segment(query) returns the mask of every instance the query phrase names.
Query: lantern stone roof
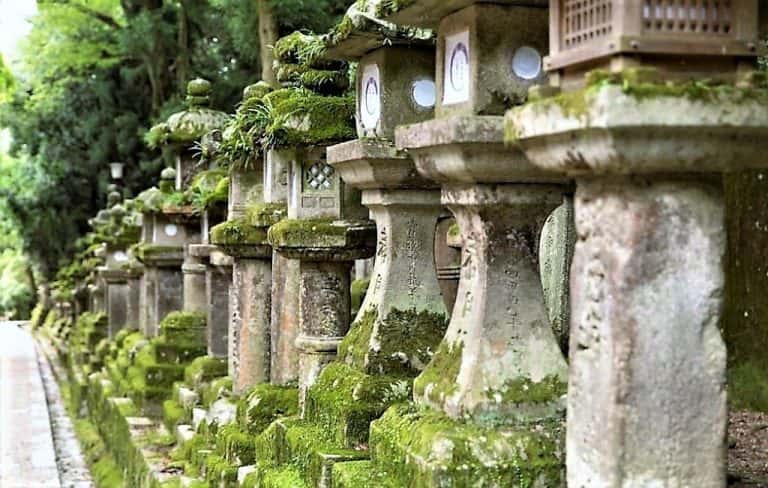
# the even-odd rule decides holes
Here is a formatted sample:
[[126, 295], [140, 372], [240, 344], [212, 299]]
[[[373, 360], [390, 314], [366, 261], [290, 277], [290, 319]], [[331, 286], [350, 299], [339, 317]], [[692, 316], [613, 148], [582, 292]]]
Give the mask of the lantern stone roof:
[[340, 22], [324, 37], [327, 48], [326, 57], [336, 59], [356, 60], [368, 53], [383, 46], [400, 45], [433, 45], [435, 41], [434, 30], [405, 26], [386, 21], [380, 16], [388, 10], [394, 2], [382, 0], [359, 0], [350, 7]]
[[167, 142], [174, 143], [191, 143], [201, 138], [204, 134], [217, 129], [223, 129], [227, 122], [229, 117], [226, 113], [209, 108], [211, 99], [212, 86], [209, 81], [199, 78], [189, 82], [187, 86], [187, 109], [171, 115], [165, 123], [165, 128], [161, 124], [149, 130], [166, 130]]
[[549, 7], [549, 0], [377, 0], [381, 4], [378, 10], [379, 17], [387, 21], [400, 25], [409, 25], [424, 28], [436, 28], [442, 19], [453, 13], [478, 3], [486, 3], [514, 6], [539, 7]]

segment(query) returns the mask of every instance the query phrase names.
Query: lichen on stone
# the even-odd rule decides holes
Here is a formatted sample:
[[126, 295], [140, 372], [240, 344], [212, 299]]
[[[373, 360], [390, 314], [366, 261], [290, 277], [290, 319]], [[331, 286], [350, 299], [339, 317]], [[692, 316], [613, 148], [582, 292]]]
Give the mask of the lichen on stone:
[[391, 309], [384, 318], [374, 310], [368, 310], [354, 322], [349, 332], [339, 347], [339, 357], [349, 364], [370, 374], [383, 374], [414, 377], [420, 373], [431, 360], [447, 328], [448, 318], [443, 314], [424, 311]]

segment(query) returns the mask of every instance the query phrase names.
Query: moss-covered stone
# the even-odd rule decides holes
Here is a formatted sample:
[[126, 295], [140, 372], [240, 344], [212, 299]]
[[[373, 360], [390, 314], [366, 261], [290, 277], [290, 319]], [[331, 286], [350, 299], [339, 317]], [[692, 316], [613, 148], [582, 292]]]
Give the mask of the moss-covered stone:
[[267, 384], [261, 384], [254, 387], [238, 401], [238, 425], [251, 434], [261, 434], [272, 422], [281, 417], [294, 416], [298, 414], [298, 388], [290, 386], [282, 386]]
[[149, 262], [160, 259], [167, 258], [180, 260], [182, 257], [183, 250], [182, 246], [147, 244], [147, 243], [138, 245], [133, 248], [133, 254], [140, 262]]
[[252, 226], [268, 228], [286, 218], [287, 214], [287, 208], [285, 204], [279, 203], [261, 203], [250, 205], [246, 210], [246, 222]]
[[428, 487], [453, 486], [508, 486], [532, 488], [541, 486], [556, 487], [564, 485], [563, 424], [556, 422], [518, 428], [486, 428], [455, 421], [436, 411], [419, 409], [413, 405], [403, 404], [390, 408], [382, 418], [372, 423], [370, 445], [374, 462], [377, 470], [385, 473], [394, 486]]
[[374, 309], [367, 311], [353, 323], [350, 331], [339, 347], [339, 356], [347, 363], [370, 374], [385, 374], [397, 376], [417, 376], [431, 360], [447, 328], [448, 318], [443, 314], [438, 314], [427, 311], [401, 310], [391, 309], [386, 317], [381, 318]]
[[166, 400], [163, 404], [163, 421], [165, 425], [171, 432], [175, 431], [176, 426], [184, 421], [188, 420], [188, 413], [179, 403], [174, 400]]
[[307, 420], [321, 427], [337, 446], [348, 448], [355, 448], [367, 443], [370, 423], [383, 414], [388, 407], [397, 402], [407, 401], [411, 395], [411, 379], [380, 375], [374, 376], [367, 375], [356, 369], [342, 363], [332, 363], [324, 369], [317, 381], [308, 391], [305, 408]]
[[208, 382], [216, 378], [227, 375], [228, 365], [225, 359], [204, 356], [194, 359], [192, 362], [185, 370], [184, 378], [186, 383], [191, 386], [196, 387], [205, 382]]
[[340, 249], [376, 245], [370, 241], [373, 236], [375, 241], [375, 234], [368, 228], [351, 226], [347, 223], [337, 223], [330, 219], [287, 219], [281, 221], [269, 228], [268, 239], [272, 246], [283, 249]]
[[233, 383], [232, 379], [229, 377], [219, 377], [207, 383], [202, 384], [199, 388], [199, 391], [201, 395], [201, 402], [203, 407], [206, 408], [210, 407], [213, 403], [227, 395], [232, 391]]
[[244, 219], [235, 219], [219, 224], [211, 229], [211, 243], [224, 247], [238, 246], [257, 245], [264, 246], [267, 242], [267, 230], [263, 227], [258, 227], [253, 225]]
[[168, 314], [161, 322], [159, 326], [161, 333], [167, 338], [168, 342], [183, 344], [205, 344], [206, 317], [203, 313], [195, 312], [184, 312], [176, 311]]
[[235, 488], [238, 486], [237, 479], [237, 473], [238, 467], [229, 462], [221, 456], [214, 454], [210, 454], [205, 460], [205, 479], [210, 485], [225, 488]]
[[334, 488], [355, 488], [366, 487], [389, 488], [398, 488], [386, 475], [377, 471], [370, 460], [364, 460], [360, 461], [351, 461], [340, 463], [336, 463], [333, 467], [332, 475]]
[[439, 404], [444, 400], [445, 396], [454, 392], [456, 388], [456, 384], [461, 364], [461, 359], [463, 348], [463, 344], [459, 343], [450, 345], [444, 340], [440, 345], [437, 352], [432, 360], [425, 369], [414, 381], [414, 392], [416, 396], [429, 398], [433, 402]]

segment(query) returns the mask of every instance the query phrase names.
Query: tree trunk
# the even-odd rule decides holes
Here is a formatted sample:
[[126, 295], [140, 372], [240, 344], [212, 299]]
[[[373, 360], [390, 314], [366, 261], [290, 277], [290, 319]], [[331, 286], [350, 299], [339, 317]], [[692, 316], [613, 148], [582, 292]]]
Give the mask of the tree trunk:
[[176, 66], [176, 76], [178, 88], [182, 96], [186, 95], [186, 84], [189, 80], [190, 59], [189, 52], [189, 23], [188, 8], [186, 2], [180, 1], [181, 6], [179, 18], [178, 35], [178, 54]]
[[257, 0], [259, 20], [259, 29], [260, 55], [262, 67], [262, 80], [275, 87], [278, 85], [275, 72], [273, 65], [274, 61], [273, 47], [279, 36], [277, 19], [275, 15], [273, 6], [270, 0]]

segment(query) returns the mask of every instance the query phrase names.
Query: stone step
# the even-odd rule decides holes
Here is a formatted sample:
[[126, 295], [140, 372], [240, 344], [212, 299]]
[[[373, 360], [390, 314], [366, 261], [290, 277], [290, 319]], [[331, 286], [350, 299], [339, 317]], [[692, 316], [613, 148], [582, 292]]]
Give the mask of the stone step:
[[191, 440], [194, 436], [195, 432], [191, 425], [187, 424], [181, 424], [176, 426], [176, 437], [178, 445], [182, 446]]

